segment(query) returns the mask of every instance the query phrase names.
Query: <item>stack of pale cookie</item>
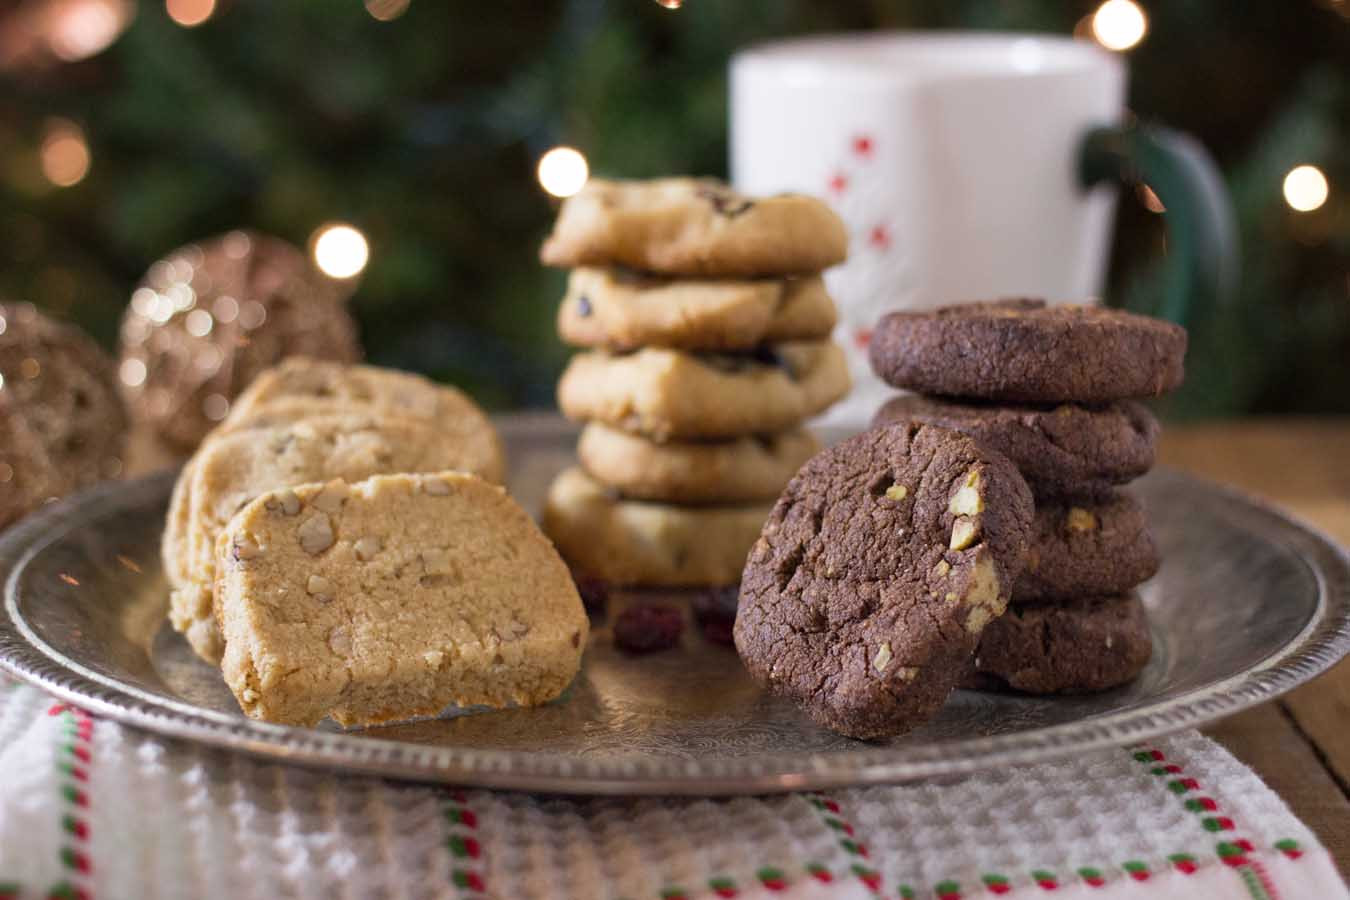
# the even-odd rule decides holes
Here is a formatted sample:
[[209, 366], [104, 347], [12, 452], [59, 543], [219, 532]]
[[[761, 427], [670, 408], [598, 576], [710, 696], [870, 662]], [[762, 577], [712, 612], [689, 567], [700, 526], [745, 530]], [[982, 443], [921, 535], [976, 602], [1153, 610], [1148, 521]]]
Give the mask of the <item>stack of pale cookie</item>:
[[569, 418], [586, 423], [578, 445], [579, 466], [562, 472], [549, 489], [543, 526], [578, 575], [616, 585], [680, 587], [734, 585], [775, 499], [796, 470], [820, 448], [802, 423], [845, 395], [850, 384], [843, 353], [829, 338], [837, 316], [819, 273], [846, 258], [847, 236], [841, 221], [821, 202], [801, 195], [748, 198], [711, 179], [664, 179], [628, 182], [594, 180], [564, 205], [540, 256], [547, 265], [574, 267], [557, 321], [563, 340], [584, 350], [573, 358], [558, 387], [559, 406]]
[[1011, 460], [1031, 487], [1036, 514], [1023, 572], [1014, 585], [1007, 614], [994, 620], [983, 632], [968, 685], [1005, 685], [1031, 693], [1084, 692], [1108, 689], [1133, 679], [1148, 661], [1152, 647], [1143, 607], [1134, 587], [1156, 573], [1160, 562], [1139, 501], [1118, 486], [1144, 474], [1153, 464], [1159, 425], [1137, 398], [1157, 396], [1181, 384], [1186, 340], [1185, 329], [1159, 320], [1092, 306], [1047, 306], [1038, 300], [1014, 300], [889, 315], [878, 324], [869, 349], [873, 368], [888, 383], [920, 394], [894, 398], [877, 413], [875, 424], [916, 423], [960, 431]]
[[482, 411], [462, 392], [415, 375], [371, 367], [293, 359], [262, 373], [238, 398], [229, 417], [205, 439], [177, 479], [161, 548], [171, 594], [170, 621], [203, 660], [217, 664], [246, 714], [271, 721], [310, 725], [329, 715], [343, 724], [363, 724], [433, 714], [448, 705], [538, 703], [555, 697], [576, 674], [587, 633], [585, 614], [566, 567], [524, 511], [498, 487], [505, 471], [500, 439]]

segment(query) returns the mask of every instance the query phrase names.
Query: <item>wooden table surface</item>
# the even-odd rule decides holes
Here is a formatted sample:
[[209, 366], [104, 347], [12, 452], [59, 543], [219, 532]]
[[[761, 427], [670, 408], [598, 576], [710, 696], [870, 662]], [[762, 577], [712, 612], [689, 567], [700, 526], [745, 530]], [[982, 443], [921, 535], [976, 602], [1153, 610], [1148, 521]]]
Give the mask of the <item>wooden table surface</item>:
[[[1344, 661], [1328, 673], [1282, 698], [1228, 718], [1204, 730], [1257, 772], [1319, 836], [1335, 858], [1344, 876], [1350, 878], [1350, 661]], [[1345, 547], [1350, 547], [1350, 419], [1329, 421], [1292, 419], [1168, 427], [1163, 433], [1161, 462], [1237, 487], [1271, 501], [1326, 533]]]

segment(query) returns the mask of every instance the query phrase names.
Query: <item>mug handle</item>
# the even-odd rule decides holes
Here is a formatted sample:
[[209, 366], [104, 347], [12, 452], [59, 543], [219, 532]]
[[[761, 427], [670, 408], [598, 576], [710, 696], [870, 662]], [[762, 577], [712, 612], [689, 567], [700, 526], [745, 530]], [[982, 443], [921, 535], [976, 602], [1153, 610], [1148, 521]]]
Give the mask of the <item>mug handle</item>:
[[1146, 183], [1164, 204], [1169, 236], [1169, 254], [1173, 257], [1165, 270], [1160, 314], [1165, 318], [1183, 325], [1196, 309], [1211, 310], [1231, 300], [1237, 289], [1240, 255], [1235, 214], [1217, 166], [1200, 143], [1185, 133], [1159, 126], [1098, 127], [1086, 133], [1079, 152], [1079, 179], [1084, 189], [1106, 181], [1123, 184]]

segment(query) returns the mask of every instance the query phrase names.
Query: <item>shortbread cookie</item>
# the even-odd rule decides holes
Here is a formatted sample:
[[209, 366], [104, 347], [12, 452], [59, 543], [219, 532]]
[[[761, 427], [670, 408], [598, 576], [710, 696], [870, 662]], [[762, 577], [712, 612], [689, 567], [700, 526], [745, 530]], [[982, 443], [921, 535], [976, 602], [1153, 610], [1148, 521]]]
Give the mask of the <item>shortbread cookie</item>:
[[583, 468], [596, 479], [628, 498], [687, 504], [766, 502], [775, 500], [794, 473], [821, 448], [819, 442], [808, 430], [800, 429], [715, 442], [674, 442], [660, 443], [599, 423], [591, 423], [583, 429], [576, 451]]
[[466, 473], [378, 476], [350, 485], [340, 480], [265, 493], [241, 510], [219, 536], [217, 600], [226, 647], [221, 670], [247, 716], [274, 722], [311, 726], [328, 715], [344, 726], [367, 725], [436, 714], [447, 707], [534, 705], [556, 698], [576, 676], [588, 634], [588, 622], [567, 567], [526, 513], [498, 487]]
[[960, 433], [930, 426], [899, 425], [866, 432], [818, 454], [794, 477], [774, 508], [745, 566], [734, 633], [736, 648], [752, 676], [769, 690], [794, 700], [820, 725], [856, 738], [882, 738], [906, 732], [932, 717], [962, 677], [985, 626], [1003, 613], [1023, 564], [1033, 516], [1031, 491], [1010, 461]]
[[1152, 656], [1152, 642], [1144, 608], [1135, 592], [1116, 595], [1079, 598], [1061, 603], [1028, 605], [1015, 601], [1006, 613], [985, 629], [972, 665], [973, 670], [964, 687], [1007, 687], [1034, 694], [1099, 692], [1123, 685], [1138, 676]]
[[1064, 496], [1068, 494], [1095, 495], [1145, 474], [1154, 464], [1159, 425], [1157, 419], [1143, 404], [1127, 400], [1093, 409], [1066, 404], [1055, 407], [997, 406], [905, 394], [889, 401], [877, 412], [873, 424], [882, 425], [906, 420], [959, 430], [1007, 456], [1018, 467], [1038, 499]]
[[187, 470], [186, 515], [172, 508], [164, 539], [166, 567], [171, 586], [170, 621], [203, 659], [218, 664], [222, 649], [212, 603], [215, 539], [237, 510], [264, 492], [303, 483], [325, 482], [334, 478], [356, 481], [378, 474], [437, 472], [454, 469], [477, 474], [473, 466], [481, 465], [476, 446], [467, 447], [424, 421], [351, 413], [302, 420], [286, 425], [219, 434], [203, 445]]
[[1098, 404], [1122, 399], [1158, 396], [1181, 385], [1187, 340], [1186, 329], [1165, 321], [1119, 310], [1085, 305], [1046, 306], [1041, 300], [1009, 300], [953, 306], [926, 312], [889, 313], [878, 324], [869, 343], [870, 362], [876, 373], [891, 385], [924, 393], [1014, 403], [1054, 404], [1059, 403]]
[[589, 352], [575, 355], [558, 384], [558, 401], [563, 412], [570, 418], [604, 423], [660, 441], [728, 438], [787, 429], [824, 410], [846, 393], [851, 383], [842, 349], [828, 341], [769, 344], [753, 355], [708, 354], [650, 348], [623, 355]]
[[1034, 531], [1024, 570], [1013, 592], [1019, 602], [1124, 593], [1156, 574], [1161, 563], [1141, 504], [1128, 493], [1114, 492], [1102, 498], [1089, 501], [1042, 501], [1037, 504]]
[[689, 507], [620, 499], [579, 468], [563, 470], [550, 487], [542, 518], [543, 527], [573, 569], [583, 577], [597, 578], [615, 585], [666, 586], [699, 586], [732, 584], [738, 580], [747, 555], [771, 507], [769, 503], [745, 506]]
[[271, 413], [273, 424], [278, 413], [317, 414], [321, 407], [326, 411], [388, 413], [434, 422], [439, 430], [460, 445], [467, 460], [471, 454], [475, 462], [467, 468], [492, 481], [502, 481], [505, 467], [501, 441], [484, 412], [463, 392], [416, 374], [364, 365], [347, 365], [304, 358], [291, 358], [259, 375], [236, 400], [220, 431], [234, 430]]
[[678, 280], [622, 269], [581, 268], [573, 271], [558, 316], [558, 332], [564, 340], [573, 345], [622, 351], [647, 346], [702, 350], [750, 350], [765, 342], [828, 338], [836, 322], [836, 309], [819, 275], [782, 279], [734, 280]]
[[644, 181], [614, 181], [592, 178], [580, 192], [564, 202], [552, 232], [541, 249], [541, 259], [547, 265], [563, 267], [622, 265], [641, 270], [688, 276], [745, 276], [814, 273], [843, 261], [847, 251], [847, 231], [840, 218], [821, 201], [804, 195], [786, 194], [756, 199], [737, 193], [721, 181], [706, 178], [669, 178]]

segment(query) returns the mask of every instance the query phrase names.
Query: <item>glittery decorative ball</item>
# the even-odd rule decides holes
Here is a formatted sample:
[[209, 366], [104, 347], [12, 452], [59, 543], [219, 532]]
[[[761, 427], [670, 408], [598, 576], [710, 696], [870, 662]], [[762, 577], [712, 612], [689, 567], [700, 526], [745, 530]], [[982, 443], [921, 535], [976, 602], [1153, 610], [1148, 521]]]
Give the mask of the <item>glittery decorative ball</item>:
[[128, 419], [115, 385], [115, 367], [110, 357], [78, 328], [49, 319], [30, 304], [0, 304], [0, 528], [7, 525], [49, 500], [72, 492], [104, 478], [116, 477], [122, 470], [121, 454]]
[[233, 400], [259, 372], [288, 356], [299, 355], [346, 362], [361, 358], [355, 325], [344, 305], [351, 287], [320, 273], [297, 246], [259, 233], [235, 231], [213, 239], [182, 247], [152, 265], [133, 295], [121, 327], [118, 381], [134, 418], [169, 445], [190, 451], [215, 424], [225, 418]]

